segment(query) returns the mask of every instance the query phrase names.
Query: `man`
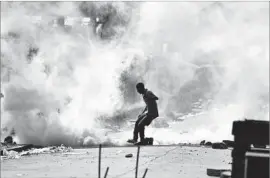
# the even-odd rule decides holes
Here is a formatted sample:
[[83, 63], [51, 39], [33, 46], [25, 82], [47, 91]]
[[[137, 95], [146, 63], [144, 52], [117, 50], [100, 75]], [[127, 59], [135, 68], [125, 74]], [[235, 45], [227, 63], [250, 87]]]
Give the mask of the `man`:
[[[133, 135], [133, 139], [128, 140], [129, 143], [132, 143], [143, 144], [144, 138], [144, 136], [145, 126], [149, 126], [153, 120], [159, 116], [157, 104], [156, 100], [158, 100], [158, 97], [154, 95], [151, 91], [146, 89], [143, 83], [138, 83], [136, 86], [137, 92], [140, 94], [142, 94], [144, 102], [146, 103], [146, 106], [142, 113], [138, 116], [138, 120], [136, 121], [134, 130]], [[141, 142], [137, 143], [138, 138], [138, 134], [140, 134], [140, 141]]]

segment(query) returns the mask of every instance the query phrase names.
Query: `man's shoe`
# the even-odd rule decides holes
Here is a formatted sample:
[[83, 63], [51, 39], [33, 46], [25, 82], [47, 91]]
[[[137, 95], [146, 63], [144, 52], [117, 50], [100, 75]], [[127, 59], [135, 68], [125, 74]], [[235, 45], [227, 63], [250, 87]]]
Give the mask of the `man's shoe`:
[[132, 139], [130, 139], [126, 142], [134, 144], [138, 142], [137, 141]]

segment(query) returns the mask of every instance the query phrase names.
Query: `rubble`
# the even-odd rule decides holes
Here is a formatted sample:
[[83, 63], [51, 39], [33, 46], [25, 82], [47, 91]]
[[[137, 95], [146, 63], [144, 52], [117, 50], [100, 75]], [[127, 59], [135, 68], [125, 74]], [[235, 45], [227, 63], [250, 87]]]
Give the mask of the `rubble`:
[[33, 155], [41, 154], [52, 153], [64, 153], [71, 152], [74, 150], [70, 147], [67, 147], [63, 145], [62, 145], [58, 147], [55, 146], [42, 148], [33, 148], [29, 150], [25, 151], [19, 152], [12, 150], [8, 151], [8, 150], [4, 148], [3, 151], [3, 156], [1, 156], [1, 160], [8, 159], [18, 159], [22, 156]]

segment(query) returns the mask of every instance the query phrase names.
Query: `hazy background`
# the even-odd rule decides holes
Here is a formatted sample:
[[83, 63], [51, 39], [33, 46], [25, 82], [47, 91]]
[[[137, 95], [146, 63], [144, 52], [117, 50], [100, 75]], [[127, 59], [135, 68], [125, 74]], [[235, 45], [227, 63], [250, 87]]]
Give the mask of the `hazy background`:
[[[5, 95], [1, 100], [1, 141], [14, 127], [16, 134], [16, 142], [21, 143], [29, 143], [45, 145], [54, 145], [65, 144], [73, 146], [97, 144], [124, 144], [132, 135], [133, 126], [130, 120], [135, 120], [145, 105], [135, 89], [136, 82], [141, 81], [160, 98], [159, 103], [160, 115], [146, 131], [147, 136], [154, 136], [157, 144], [169, 144], [183, 142], [195, 143], [205, 139], [212, 141], [232, 139], [231, 132], [232, 121], [247, 118], [265, 120], [269, 120], [269, 3], [264, 2], [111, 2], [1, 2], [1, 92]], [[81, 26], [79, 22], [71, 27], [65, 27], [63, 24], [66, 17], [75, 17], [80, 20], [84, 17], [91, 17], [90, 26]], [[53, 19], [58, 19], [58, 27], [53, 27]], [[95, 22], [97, 17], [102, 25]]]

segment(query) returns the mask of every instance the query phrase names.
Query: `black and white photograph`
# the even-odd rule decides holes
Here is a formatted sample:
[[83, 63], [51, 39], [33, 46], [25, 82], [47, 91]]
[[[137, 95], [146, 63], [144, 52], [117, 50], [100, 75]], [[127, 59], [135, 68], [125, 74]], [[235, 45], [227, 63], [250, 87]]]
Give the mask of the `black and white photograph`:
[[1, 150], [1, 177], [6, 178], [212, 178], [269, 178], [269, 160], [270, 156], [269, 137], [269, 50], [270, 1], [1, 1]]

